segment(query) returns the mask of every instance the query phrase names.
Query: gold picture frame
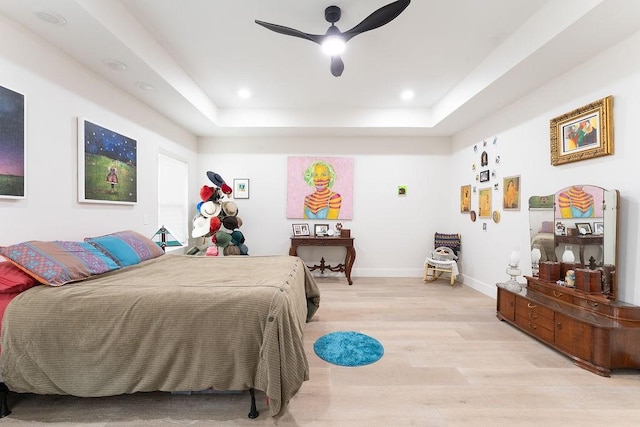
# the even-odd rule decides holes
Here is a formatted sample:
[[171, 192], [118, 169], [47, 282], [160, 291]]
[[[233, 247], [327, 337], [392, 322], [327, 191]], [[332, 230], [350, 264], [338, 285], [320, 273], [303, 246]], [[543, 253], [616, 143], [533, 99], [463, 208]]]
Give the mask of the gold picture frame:
[[519, 175], [515, 176], [503, 177], [503, 209], [506, 211], [520, 211], [520, 176]]
[[609, 96], [557, 117], [550, 120], [550, 148], [551, 164], [555, 166], [572, 162], [613, 154], [613, 97]]
[[478, 218], [492, 218], [492, 191], [491, 187], [484, 188], [479, 189], [479, 211]]
[[465, 185], [461, 186], [460, 195], [460, 213], [466, 213], [470, 212], [471, 202], [471, 185]]

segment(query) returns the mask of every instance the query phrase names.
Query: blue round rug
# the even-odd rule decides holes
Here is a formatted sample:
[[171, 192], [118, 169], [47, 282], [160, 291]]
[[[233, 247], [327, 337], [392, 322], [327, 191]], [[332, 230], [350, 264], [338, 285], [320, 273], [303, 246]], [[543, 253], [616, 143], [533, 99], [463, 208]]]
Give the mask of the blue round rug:
[[335, 332], [327, 334], [319, 338], [314, 344], [314, 350], [317, 356], [330, 363], [341, 366], [350, 366], [348, 367], [368, 365], [377, 361], [384, 355], [384, 349], [381, 343], [377, 340], [367, 335], [351, 331], [344, 332]]

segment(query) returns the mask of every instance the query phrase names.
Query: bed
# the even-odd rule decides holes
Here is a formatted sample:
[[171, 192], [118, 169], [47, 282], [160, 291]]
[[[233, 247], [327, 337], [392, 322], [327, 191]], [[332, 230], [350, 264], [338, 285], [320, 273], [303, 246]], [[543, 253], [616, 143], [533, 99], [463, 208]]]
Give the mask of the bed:
[[556, 259], [555, 254], [555, 245], [554, 240], [555, 236], [554, 229], [554, 225], [552, 221], [542, 221], [541, 225], [531, 237], [531, 247], [538, 246], [541, 252], [541, 257], [540, 262], [549, 261], [553, 261]]
[[[149, 391], [250, 390], [252, 399], [250, 417], [257, 416], [253, 389], [263, 391], [268, 398], [270, 415], [277, 415], [308, 378], [309, 368], [303, 345], [303, 329], [319, 306], [319, 289], [304, 263], [295, 256], [264, 256], [196, 257], [184, 255], [164, 255], [154, 257], [59, 285], [32, 287], [17, 294], [6, 307], [2, 321], [0, 370], [5, 397], [1, 400], [6, 409], [6, 391], [96, 397]], [[0, 254], [8, 258], [4, 247]]]

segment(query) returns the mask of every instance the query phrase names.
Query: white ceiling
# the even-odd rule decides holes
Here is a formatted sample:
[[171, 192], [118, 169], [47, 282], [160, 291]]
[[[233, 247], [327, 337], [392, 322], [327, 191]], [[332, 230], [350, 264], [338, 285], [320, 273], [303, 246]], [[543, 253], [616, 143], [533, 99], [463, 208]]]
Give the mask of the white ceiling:
[[[406, 10], [389, 24], [351, 39], [342, 58], [346, 67], [342, 77], [331, 76], [328, 59], [313, 42], [275, 33], [253, 23], [257, 19], [320, 35], [330, 26], [324, 19], [324, 9], [331, 4], [342, 8], [342, 18], [336, 25], [344, 32], [392, 0], [53, 0], [0, 0], [0, 12], [48, 41], [90, 69], [199, 136], [272, 134], [287, 135], [452, 135], [588, 59], [592, 55], [640, 30], [640, 0], [413, 0]], [[62, 25], [48, 23], [38, 17], [36, 12], [62, 16], [67, 22]], [[416, 92], [413, 101], [403, 101], [399, 94], [407, 88]], [[126, 63], [126, 70], [115, 70], [107, 65], [110, 59]], [[236, 92], [245, 86], [253, 96], [242, 101]], [[139, 82], [153, 86], [153, 90], [140, 90]]]

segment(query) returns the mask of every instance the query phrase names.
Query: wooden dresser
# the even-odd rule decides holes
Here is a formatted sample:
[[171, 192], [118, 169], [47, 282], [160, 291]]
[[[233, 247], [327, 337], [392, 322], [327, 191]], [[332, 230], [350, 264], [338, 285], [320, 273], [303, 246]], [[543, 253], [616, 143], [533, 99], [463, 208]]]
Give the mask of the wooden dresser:
[[501, 320], [505, 321], [571, 358], [575, 364], [594, 373], [604, 376], [610, 376], [612, 369], [633, 368], [640, 369], [640, 307], [617, 301], [612, 301], [599, 294], [589, 294], [531, 277], [526, 277], [528, 285], [519, 292], [513, 292], [498, 285], [497, 302], [497, 317]]

